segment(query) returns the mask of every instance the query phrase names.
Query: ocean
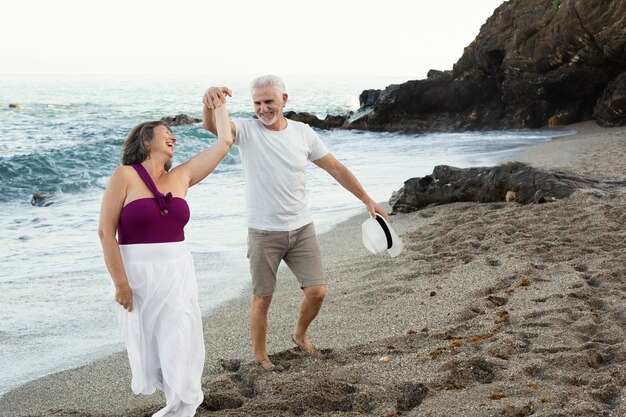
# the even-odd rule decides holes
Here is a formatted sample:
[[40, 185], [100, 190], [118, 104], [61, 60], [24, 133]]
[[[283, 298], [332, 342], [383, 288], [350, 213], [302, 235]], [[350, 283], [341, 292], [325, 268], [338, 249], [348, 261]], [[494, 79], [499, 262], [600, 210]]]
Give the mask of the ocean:
[[[224, 85], [234, 90], [229, 105], [232, 118], [251, 117], [253, 113], [248, 86], [253, 77], [214, 76], [80, 76], [0, 76], [0, 202], [0, 395], [41, 376], [90, 363], [122, 349], [110, 292], [110, 278], [103, 261], [97, 230], [101, 196], [111, 172], [119, 163], [121, 146], [129, 130], [138, 123], [181, 113], [201, 118], [201, 98], [207, 86]], [[408, 178], [430, 174], [435, 165], [446, 164], [461, 167], [493, 165], [530, 146], [574, 132], [563, 130], [539, 130], [422, 134], [378, 133], [359, 131], [318, 131], [333, 154], [353, 171], [373, 199], [385, 202]], [[249, 276], [245, 250], [243, 179], [238, 149], [234, 147], [212, 175], [190, 190], [187, 197], [192, 217], [184, 232], [196, 263], [202, 311], [204, 315], [233, 299], [249, 293]], [[285, 76], [289, 98], [287, 110], [313, 113], [322, 118], [329, 114], [342, 114], [358, 109], [358, 95], [364, 90], [405, 82], [403, 78]], [[360, 202], [312, 164], [307, 175], [310, 204], [319, 234], [353, 215], [367, 217]], [[185, 160], [216, 140], [198, 124], [172, 128], [178, 139], [174, 164]], [[35, 192], [48, 196], [43, 206], [30, 204]], [[22, 108], [10, 108], [9, 103], [18, 103]]]

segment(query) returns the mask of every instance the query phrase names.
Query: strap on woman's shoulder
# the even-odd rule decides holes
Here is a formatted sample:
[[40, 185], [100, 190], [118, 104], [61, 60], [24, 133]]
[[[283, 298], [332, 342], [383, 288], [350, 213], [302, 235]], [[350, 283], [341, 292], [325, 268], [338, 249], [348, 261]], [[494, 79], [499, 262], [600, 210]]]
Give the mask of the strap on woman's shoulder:
[[156, 187], [151, 177], [145, 168], [142, 164], [133, 164], [132, 167], [136, 170], [140, 177], [156, 197], [160, 193]]
[[156, 199], [162, 214], [165, 215], [168, 213], [168, 206], [171, 201], [173, 193], [169, 192], [165, 195], [160, 192], [157, 188], [154, 182], [149, 174], [145, 168], [142, 164], [133, 164], [132, 167], [136, 170], [140, 177], [152, 192]]

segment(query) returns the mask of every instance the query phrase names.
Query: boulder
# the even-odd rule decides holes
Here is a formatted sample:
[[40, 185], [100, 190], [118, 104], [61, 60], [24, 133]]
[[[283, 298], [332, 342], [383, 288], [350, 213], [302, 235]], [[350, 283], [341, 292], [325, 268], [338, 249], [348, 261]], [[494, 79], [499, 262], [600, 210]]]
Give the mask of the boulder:
[[568, 197], [579, 188], [600, 186], [597, 181], [574, 176], [564, 173], [539, 170], [519, 162], [512, 162], [494, 167], [459, 168], [443, 165], [436, 166], [431, 175], [406, 180], [402, 188], [393, 193], [389, 202], [393, 212], [412, 212], [433, 204], [441, 204], [457, 202], [516, 202], [522, 204], [549, 202]]
[[302, 122], [307, 124], [313, 127], [323, 129], [331, 129], [338, 128], [342, 127], [345, 123], [348, 116], [338, 116], [328, 115], [322, 120], [316, 116], [312, 114], [306, 112], [302, 112], [286, 111], [283, 116], [289, 119]]
[[533, 128], [562, 125], [597, 118], [600, 124], [609, 125], [623, 124], [624, 92], [622, 75], [626, 69], [626, 1], [604, 0], [570, 0], [557, 2], [544, 0], [509, 0], [498, 7], [482, 27], [474, 41], [469, 45], [451, 71], [430, 70], [427, 79], [410, 81], [381, 90], [365, 90], [360, 97], [360, 108], [344, 127], [380, 131], [404, 131], [409, 132]]
[[198, 123], [203, 121], [200, 119], [194, 118], [184, 114], [179, 114], [173, 117], [167, 116], [162, 118], [161, 121], [165, 123], [170, 126], [188, 125]]
[[34, 193], [32, 196], [31, 201], [31, 205], [36, 206], [43, 207], [47, 207], [53, 204], [55, 202], [51, 201], [51, 197], [46, 195], [42, 193]]
[[606, 127], [626, 126], [626, 71], [623, 72], [609, 84], [595, 106], [593, 116], [597, 123]]

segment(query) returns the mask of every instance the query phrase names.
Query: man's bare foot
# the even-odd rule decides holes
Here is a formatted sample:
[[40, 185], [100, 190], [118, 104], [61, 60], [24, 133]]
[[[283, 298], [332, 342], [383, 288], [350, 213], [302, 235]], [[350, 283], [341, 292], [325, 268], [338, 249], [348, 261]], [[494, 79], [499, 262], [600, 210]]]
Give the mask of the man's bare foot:
[[319, 356], [321, 355], [319, 351], [309, 339], [306, 335], [299, 339], [294, 335], [292, 335], [292, 341], [303, 351], [311, 355], [315, 356]]
[[264, 359], [266, 360], [256, 361], [255, 362], [255, 363], [261, 366], [264, 370], [269, 371], [273, 371], [277, 368], [276, 367], [269, 359]]

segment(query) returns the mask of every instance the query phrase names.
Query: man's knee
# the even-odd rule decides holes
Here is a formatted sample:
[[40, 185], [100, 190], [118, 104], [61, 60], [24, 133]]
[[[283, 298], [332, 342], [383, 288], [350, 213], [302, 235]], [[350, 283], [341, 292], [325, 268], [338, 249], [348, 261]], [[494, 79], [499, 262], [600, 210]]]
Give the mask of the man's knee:
[[326, 285], [318, 285], [315, 286], [304, 288], [304, 293], [306, 298], [313, 302], [318, 303], [322, 303], [326, 295]]
[[272, 299], [272, 295], [262, 296], [261, 296], [254, 294], [253, 297], [252, 304], [254, 309], [261, 310], [259, 311], [265, 312], [269, 311], [269, 309]]

